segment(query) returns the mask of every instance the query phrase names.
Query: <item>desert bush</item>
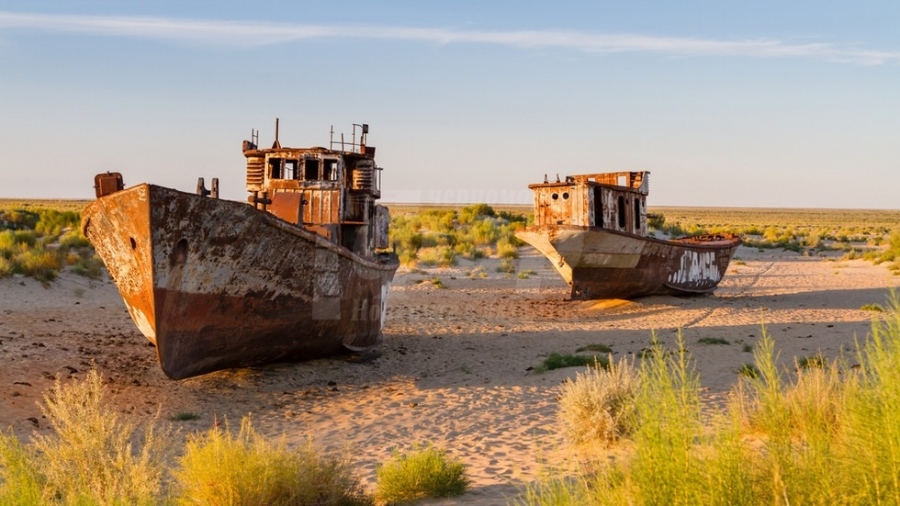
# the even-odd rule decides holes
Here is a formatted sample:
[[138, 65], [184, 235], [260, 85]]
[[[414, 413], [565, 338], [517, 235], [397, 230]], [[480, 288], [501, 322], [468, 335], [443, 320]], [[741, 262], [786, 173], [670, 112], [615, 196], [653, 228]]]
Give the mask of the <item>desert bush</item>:
[[[522, 244], [515, 237], [515, 231], [528, 224], [528, 218], [521, 214], [506, 212], [496, 212], [489, 206], [482, 203], [458, 209], [429, 209], [393, 216], [390, 231], [392, 243], [403, 264], [412, 266], [419, 262], [425, 265], [452, 265], [457, 254], [473, 260], [491, 255], [499, 241], [503, 246], [503, 253], [508, 256], [517, 256], [516, 248]], [[443, 257], [435, 257], [430, 248], [441, 248]], [[454, 257], [451, 263], [449, 257]]]
[[21, 274], [46, 282], [54, 280], [62, 269], [71, 265], [82, 267], [75, 270], [93, 276], [98, 276], [103, 264], [91, 265], [91, 260], [94, 256], [93, 249], [79, 229], [80, 213], [75, 211], [63, 211], [52, 209], [39, 209], [35, 212], [16, 210], [0, 210], [0, 258], [2, 262], [0, 269], [0, 277], [15, 274]]
[[827, 359], [820, 353], [818, 353], [813, 355], [801, 357], [796, 360], [796, 369], [801, 370], [815, 368], [824, 368], [827, 364]]
[[842, 436], [846, 439], [846, 449], [841, 455], [844, 465], [838, 472], [847, 473], [859, 487], [857, 491], [862, 499], [860, 503], [876, 504], [889, 502], [897, 503], [900, 496], [900, 482], [896, 479], [900, 474], [900, 426], [897, 422], [900, 417], [900, 306], [896, 294], [892, 294], [890, 302], [891, 314], [885, 320], [873, 322], [871, 335], [857, 353], [859, 367], [854, 375], [846, 376], [859, 381], [847, 385], [845, 396], [845, 416], [841, 417]]
[[192, 412], [178, 412], [171, 416], [168, 420], [175, 421], [189, 421], [198, 419], [200, 416]]
[[559, 400], [559, 416], [563, 434], [570, 442], [577, 443], [597, 442], [608, 445], [629, 432], [634, 423], [635, 396], [639, 385], [639, 380], [632, 363], [622, 358], [618, 363], [610, 359], [608, 368], [605, 369], [598, 364], [576, 373], [575, 380], [561, 384]]
[[609, 366], [609, 361], [605, 356], [595, 355], [584, 355], [562, 354], [554, 352], [547, 357], [535, 371], [542, 372], [566, 367], [595, 366], [606, 368]]
[[360, 505], [372, 503], [352, 473], [347, 461], [321, 455], [310, 443], [296, 451], [287, 449], [284, 440], [272, 442], [255, 433], [249, 417], [244, 417], [237, 435], [230, 431], [227, 422], [224, 429], [216, 425], [206, 433], [189, 439], [175, 473], [178, 502], [182, 504], [221, 505]]
[[11, 261], [4, 257], [5, 256], [0, 255], [0, 278], [4, 277], [8, 277], [14, 273], [14, 267]]
[[447, 453], [430, 445], [414, 447], [412, 451], [405, 453], [394, 452], [390, 460], [376, 468], [377, 482], [375, 497], [378, 501], [389, 504], [409, 502], [427, 498], [458, 496], [465, 492], [469, 483], [464, 464], [448, 457]]
[[648, 227], [654, 230], [661, 230], [665, 224], [666, 218], [662, 213], [647, 213], [647, 221]]
[[5, 434], [0, 431], [0, 504], [11, 506], [27, 506], [38, 505], [49, 501], [50, 497], [45, 498], [45, 479], [37, 465], [38, 457], [32, 449], [23, 445], [14, 434]]
[[698, 339], [698, 344], [709, 345], [730, 345], [731, 343], [727, 340], [723, 338], [709, 337], [703, 337]]
[[496, 241], [497, 254], [500, 258], [507, 259], [515, 259], [519, 257], [518, 252], [518, 246], [511, 241], [508, 237], [502, 237]]
[[504, 273], [508, 275], [515, 274], [517, 269], [517, 263], [515, 259], [507, 258], [502, 258], [500, 264], [494, 270], [499, 273]]
[[16, 266], [14, 270], [20, 273], [45, 282], [53, 281], [58, 275], [61, 261], [57, 252], [40, 249], [28, 249], [13, 257], [13, 261]]
[[0, 209], [0, 230], [34, 229], [40, 219], [40, 215], [36, 212], [19, 209]]
[[453, 266], [457, 264], [456, 254], [454, 250], [447, 246], [438, 246], [434, 247], [423, 248], [418, 252], [417, 263], [424, 266], [435, 266], [446, 267]]
[[0, 504], [142, 504], [153, 505], [164, 501], [166, 496], [162, 483], [169, 448], [165, 434], [158, 435], [152, 423], [139, 432], [137, 426], [124, 420], [106, 401], [100, 374], [91, 369], [85, 380], [63, 385], [58, 378], [44, 398], [41, 408], [53, 432], [48, 434], [35, 433], [30, 446], [22, 446], [13, 435], [0, 437]]
[[754, 349], [753, 377], [742, 378], [731, 393], [728, 408], [705, 413], [699, 407], [699, 383], [679, 339], [677, 352], [668, 353], [656, 342], [640, 370], [640, 387], [635, 398], [636, 424], [632, 432], [634, 454], [611, 464], [580, 471], [572, 478], [555, 475], [525, 490], [521, 504], [746, 504], [750, 505], [789, 504], [897, 504], [900, 497], [900, 391], [900, 303], [893, 294], [886, 318], [873, 322], [871, 337], [857, 349], [857, 366], [849, 367], [845, 359], [822, 361], [821, 366], [793, 370], [780, 366], [773, 340], [765, 331]]
[[69, 230], [59, 237], [58, 241], [60, 248], [64, 249], [77, 248], [91, 248], [91, 244], [83, 235], [80, 230], [75, 229], [73, 230]]
[[635, 409], [637, 421], [633, 437], [636, 449], [631, 471], [633, 481], [639, 492], [640, 502], [655, 504], [701, 504], [705, 502], [697, 496], [695, 487], [689, 485], [702, 477], [704, 470], [700, 457], [693, 446], [702, 439], [699, 391], [699, 379], [689, 358], [680, 333], [679, 332], [676, 351], [668, 353], [660, 341], [653, 337], [650, 356], [641, 362], [640, 377], [640, 388], [636, 395]]

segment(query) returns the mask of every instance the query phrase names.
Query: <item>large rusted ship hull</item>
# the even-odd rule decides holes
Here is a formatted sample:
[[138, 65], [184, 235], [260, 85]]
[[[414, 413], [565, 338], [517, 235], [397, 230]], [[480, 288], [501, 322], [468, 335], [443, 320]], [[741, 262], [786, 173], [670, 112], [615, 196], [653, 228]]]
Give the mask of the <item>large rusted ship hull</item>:
[[714, 290], [724, 275], [731, 259], [741, 242], [741, 238], [727, 234], [709, 235], [670, 240], [663, 240], [594, 227], [558, 225], [553, 226], [532, 227], [517, 233], [518, 237], [532, 245], [547, 257], [570, 286], [572, 298], [587, 299], [626, 298], [665, 294], [684, 295], [708, 293]]
[[163, 372], [175, 380], [222, 369], [268, 363], [312, 359], [351, 350], [363, 350], [379, 345], [388, 290], [399, 261], [394, 254], [380, 254], [368, 260], [314, 233], [245, 204], [191, 194], [144, 183], [100, 198], [83, 210], [82, 229], [104, 261], [140, 331], [155, 344]]

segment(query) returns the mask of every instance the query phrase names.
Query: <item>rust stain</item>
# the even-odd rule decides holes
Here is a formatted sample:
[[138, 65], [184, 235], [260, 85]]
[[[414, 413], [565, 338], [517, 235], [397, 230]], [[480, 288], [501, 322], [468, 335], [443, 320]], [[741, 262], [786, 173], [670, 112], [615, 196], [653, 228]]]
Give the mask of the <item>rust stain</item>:
[[657, 294], [687, 295], [712, 292], [722, 278], [741, 239], [729, 234], [703, 235], [673, 239], [658, 239], [648, 235], [646, 198], [649, 193], [649, 171], [597, 173], [569, 176], [562, 180], [529, 185], [534, 194], [535, 225], [516, 234], [544, 254], [570, 286], [572, 298], [585, 299], [628, 298]]
[[[329, 148], [284, 148], [276, 135], [272, 148], [258, 148], [258, 133], [243, 143], [249, 204], [218, 199], [218, 179], [208, 191], [201, 179], [195, 194], [145, 183], [123, 190], [120, 176], [98, 175], [95, 184], [99, 198], [85, 209], [81, 226], [110, 271], [138, 329], [156, 345], [162, 370], [175, 380], [225, 368], [282, 361], [306, 360], [346, 351], [370, 349], [380, 344], [388, 289], [399, 263], [395, 254], [386, 250], [388, 210], [375, 202], [380, 196], [380, 169], [374, 162], [374, 148], [366, 146], [368, 126], [356, 125], [352, 142]], [[356, 143], [356, 127], [363, 129]]]

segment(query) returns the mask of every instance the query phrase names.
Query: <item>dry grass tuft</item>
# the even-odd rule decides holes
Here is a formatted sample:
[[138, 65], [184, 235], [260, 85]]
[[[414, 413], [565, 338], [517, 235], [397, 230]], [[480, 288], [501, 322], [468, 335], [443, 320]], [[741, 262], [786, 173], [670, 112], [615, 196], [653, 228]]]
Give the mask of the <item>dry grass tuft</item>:
[[578, 372], [574, 381], [564, 383], [561, 388], [559, 417], [562, 424], [562, 431], [566, 438], [574, 443], [598, 442], [608, 445], [629, 431], [630, 424], [633, 420], [635, 394], [640, 383], [638, 375], [631, 363], [624, 359], [617, 363], [611, 359], [607, 369], [597, 366], [589, 367], [582, 372]]

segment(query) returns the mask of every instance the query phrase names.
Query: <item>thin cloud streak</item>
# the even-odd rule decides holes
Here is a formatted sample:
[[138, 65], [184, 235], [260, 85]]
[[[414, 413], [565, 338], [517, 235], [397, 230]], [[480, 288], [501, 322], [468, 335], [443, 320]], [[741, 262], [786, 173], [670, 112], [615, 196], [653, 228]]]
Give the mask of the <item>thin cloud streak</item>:
[[467, 43], [491, 44], [523, 48], [559, 48], [591, 53], [654, 53], [675, 56], [738, 56], [764, 58], [805, 58], [862, 65], [880, 65], [900, 62], [900, 52], [869, 50], [824, 43], [792, 44], [770, 39], [739, 40], [735, 41], [628, 34], [603, 34], [573, 31], [478, 31], [443, 28], [424, 28], [359, 25], [310, 25], [256, 22], [189, 20], [153, 17], [120, 17], [13, 13], [0, 11], [0, 29], [33, 29], [53, 32], [194, 42], [209, 44], [250, 47], [285, 43], [302, 40], [326, 38], [351, 38], [413, 41], [442, 44]]

